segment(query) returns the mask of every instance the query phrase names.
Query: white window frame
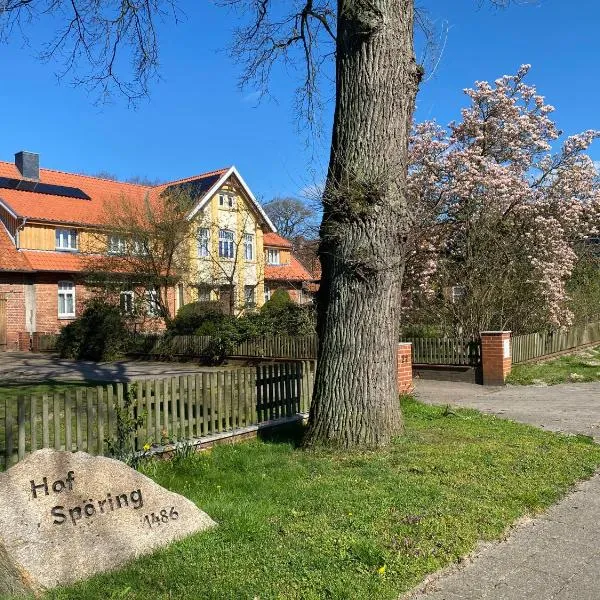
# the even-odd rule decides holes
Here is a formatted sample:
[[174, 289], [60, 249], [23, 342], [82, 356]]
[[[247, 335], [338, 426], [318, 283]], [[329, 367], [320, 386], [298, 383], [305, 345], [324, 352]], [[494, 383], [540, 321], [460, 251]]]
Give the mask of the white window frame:
[[219, 229], [219, 258], [232, 259], [234, 258], [234, 231], [227, 229]]
[[[62, 281], [58, 281], [57, 287], [58, 291], [57, 300], [58, 319], [70, 319], [76, 317], [76, 295], [75, 284], [71, 281], [66, 280]], [[72, 308], [71, 312], [66, 311], [67, 303], [67, 298], [71, 298]], [[63, 298], [63, 302], [65, 309], [61, 313], [61, 295]]]
[[209, 255], [210, 233], [210, 229], [205, 227], [199, 227], [197, 230], [197, 247], [198, 257], [208, 257]]
[[148, 289], [145, 291], [146, 311], [147, 316], [158, 317], [160, 312], [159, 310], [158, 299], [159, 291], [156, 287], [152, 289]]
[[264, 284], [264, 296], [265, 302], [268, 302], [271, 298], [273, 291], [269, 285], [268, 284]]
[[130, 244], [131, 252], [133, 255], [140, 256], [146, 256], [148, 253], [145, 248], [143, 242], [139, 240], [133, 240]]
[[127, 242], [123, 236], [111, 234], [108, 239], [108, 253], [110, 254], [121, 255], [127, 253]]
[[235, 199], [233, 195], [232, 194], [224, 193], [220, 193], [219, 196], [219, 206], [225, 208], [233, 208], [235, 204]]
[[266, 263], [270, 265], [280, 265], [280, 250], [275, 248], [267, 248], [265, 252], [266, 256]]
[[256, 300], [255, 285], [244, 285], [244, 305], [248, 308], [256, 306]]
[[133, 291], [128, 290], [120, 292], [119, 303], [121, 310], [124, 314], [131, 314], [134, 312], [135, 300]]
[[244, 256], [246, 261], [254, 261], [254, 235], [246, 233], [244, 236]]
[[55, 231], [55, 249], [65, 251], [77, 251], [78, 247], [78, 233], [76, 229], [57, 228]]
[[211, 302], [211, 294], [212, 290], [211, 290], [210, 286], [201, 284], [197, 288], [197, 292], [198, 302]]

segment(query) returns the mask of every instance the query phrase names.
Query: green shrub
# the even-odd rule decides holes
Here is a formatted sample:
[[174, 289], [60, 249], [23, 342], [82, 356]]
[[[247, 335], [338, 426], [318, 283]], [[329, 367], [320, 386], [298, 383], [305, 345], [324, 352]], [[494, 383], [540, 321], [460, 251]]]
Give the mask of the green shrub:
[[124, 354], [129, 337], [129, 333], [119, 307], [108, 304], [103, 300], [95, 299], [88, 303], [81, 316], [63, 329], [57, 341], [57, 350], [61, 357], [97, 361], [106, 361], [118, 359]]
[[194, 334], [203, 335], [212, 335], [212, 333], [198, 333], [198, 329], [208, 323], [220, 323], [225, 317], [222, 306], [219, 302], [211, 301], [206, 302], [195, 302], [187, 304], [181, 307], [168, 328], [174, 335], [190, 335]]
[[261, 323], [260, 327], [262, 335], [279, 335], [292, 336], [309, 335], [315, 333], [315, 318], [314, 307], [310, 305], [306, 306], [299, 305], [292, 301], [287, 291], [279, 288], [273, 295], [269, 301], [264, 304], [260, 311]]

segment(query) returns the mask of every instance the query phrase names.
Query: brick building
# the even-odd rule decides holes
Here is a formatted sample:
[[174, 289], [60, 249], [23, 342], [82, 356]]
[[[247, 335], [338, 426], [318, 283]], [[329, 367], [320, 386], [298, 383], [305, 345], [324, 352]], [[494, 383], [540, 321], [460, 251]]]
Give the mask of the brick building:
[[[34, 332], [54, 333], [78, 316], [92, 291], [84, 285], [82, 275], [86, 269], [86, 260], [92, 255], [113, 252], [127, 242], [107, 233], [101, 250], [90, 241], [101, 239], [107, 229], [107, 208], [116, 197], [138, 205], [169, 190], [184, 189], [194, 200], [194, 207], [187, 217], [197, 228], [197, 241], [190, 244], [190, 272], [184, 274], [165, 299], [173, 313], [183, 304], [196, 300], [218, 300], [233, 295], [236, 306], [261, 306], [275, 288], [284, 287], [300, 303], [311, 299], [304, 289], [312, 277], [291, 252], [291, 244], [276, 234], [275, 228], [234, 166], [155, 186], [139, 185], [39, 168], [39, 155], [28, 152], [18, 152], [14, 162], [0, 162], [0, 350], [25, 348]], [[162, 322], [152, 318], [150, 289], [148, 317], [143, 320], [145, 329], [160, 328]], [[219, 273], [236, 275], [223, 278]]]

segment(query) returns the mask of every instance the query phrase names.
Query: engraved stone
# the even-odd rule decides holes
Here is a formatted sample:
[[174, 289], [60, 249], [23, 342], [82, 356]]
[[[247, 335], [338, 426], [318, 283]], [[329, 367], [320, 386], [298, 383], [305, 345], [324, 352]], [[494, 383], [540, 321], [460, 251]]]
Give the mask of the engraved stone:
[[80, 452], [74, 453], [44, 449], [32, 454], [0, 476], [0, 595], [38, 593], [58, 585], [66, 585], [98, 573], [118, 567], [140, 555], [148, 553], [173, 541], [217, 525], [214, 521], [187, 498], [164, 489], [150, 479], [121, 462]]

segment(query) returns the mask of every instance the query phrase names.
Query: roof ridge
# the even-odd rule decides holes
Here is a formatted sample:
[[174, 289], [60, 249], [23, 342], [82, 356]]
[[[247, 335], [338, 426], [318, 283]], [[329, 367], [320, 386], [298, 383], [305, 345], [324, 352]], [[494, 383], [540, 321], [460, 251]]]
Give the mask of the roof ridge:
[[172, 185], [189, 181], [193, 181], [194, 179], [203, 178], [218, 174], [223, 174], [232, 168], [233, 164], [231, 166], [203, 173], [198, 174], [175, 180], [169, 181], [159, 184], [152, 186], [154, 188]]
[[[44, 167], [40, 167], [40, 171], [45, 171], [67, 175], [68, 175], [101, 181], [109, 182], [121, 185], [126, 185], [148, 189], [152, 189], [154, 186], [138, 183], [124, 181], [82, 173], [68, 172], [63, 170]], [[7, 165], [15, 166], [14, 162], [6, 161], [0, 161], [0, 163]]]

